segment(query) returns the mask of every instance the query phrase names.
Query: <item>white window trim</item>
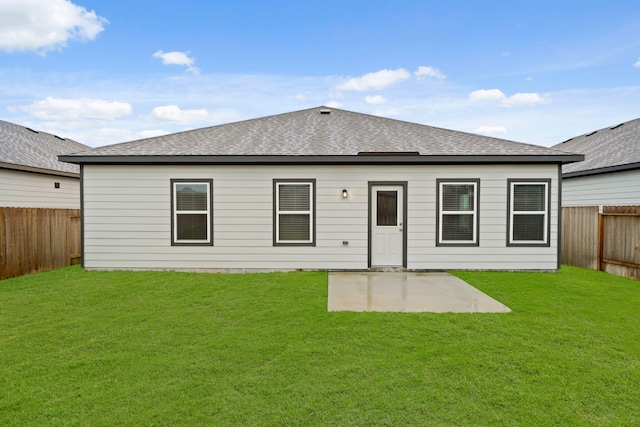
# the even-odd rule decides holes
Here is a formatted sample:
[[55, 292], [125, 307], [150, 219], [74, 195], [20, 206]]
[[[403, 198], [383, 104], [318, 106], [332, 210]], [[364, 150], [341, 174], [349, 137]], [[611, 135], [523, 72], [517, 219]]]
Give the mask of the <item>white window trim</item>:
[[[302, 180], [298, 181], [292, 180], [275, 180], [275, 193], [274, 218], [275, 228], [274, 243], [278, 245], [312, 245], [315, 243], [314, 238], [314, 228], [315, 224], [314, 211], [314, 193], [315, 181], [307, 180]], [[309, 210], [299, 211], [280, 211], [279, 201], [280, 187], [282, 185], [305, 185], [309, 187], [309, 195], [310, 201], [309, 206]], [[309, 239], [305, 240], [282, 240], [279, 238], [280, 232], [280, 215], [299, 215], [304, 214], [309, 216]]]
[[[212, 188], [210, 180], [194, 180], [190, 181], [184, 180], [172, 180], [172, 190], [173, 196], [172, 200], [173, 228], [172, 232], [173, 238], [173, 244], [182, 245], [199, 245], [197, 244], [207, 245], [211, 244], [212, 240], [211, 219], [211, 195]], [[207, 206], [206, 210], [188, 210], [178, 211], [177, 206], [177, 185], [186, 185], [190, 184], [199, 185], [205, 184], [207, 188]], [[206, 224], [207, 230], [206, 235], [206, 239], [196, 240], [178, 240], [178, 216], [186, 214], [206, 214]]]
[[[447, 179], [438, 181], [439, 188], [438, 213], [438, 245], [478, 245], [478, 212], [479, 208], [478, 191], [478, 181], [466, 181], [446, 180]], [[473, 185], [474, 208], [473, 211], [444, 211], [443, 206], [444, 206], [443, 199], [444, 191], [443, 187], [446, 185]], [[443, 219], [444, 215], [456, 215], [454, 214], [467, 215], [472, 215], [472, 219], [473, 229], [472, 233], [473, 239], [469, 240], [443, 240]]]
[[[509, 219], [509, 244], [516, 245], [547, 245], [548, 243], [549, 229], [549, 217], [548, 217], [550, 209], [549, 202], [549, 183], [546, 181], [522, 181], [512, 180], [509, 189], [510, 194]], [[545, 191], [544, 195], [545, 209], [544, 211], [517, 211], [517, 214], [514, 208], [515, 195], [514, 191], [515, 185], [544, 185]], [[513, 236], [514, 230], [514, 217], [517, 215], [543, 215], [543, 240], [514, 240]]]

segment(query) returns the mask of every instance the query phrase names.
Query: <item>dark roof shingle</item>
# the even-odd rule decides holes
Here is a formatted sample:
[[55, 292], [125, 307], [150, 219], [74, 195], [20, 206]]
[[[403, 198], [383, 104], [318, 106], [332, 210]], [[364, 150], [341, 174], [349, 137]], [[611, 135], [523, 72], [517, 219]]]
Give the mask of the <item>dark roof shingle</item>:
[[79, 166], [59, 161], [57, 156], [87, 150], [87, 146], [69, 139], [64, 139], [48, 133], [38, 131], [12, 123], [0, 120], [0, 163], [38, 169], [77, 174], [79, 173]]
[[584, 162], [563, 165], [563, 174], [584, 172], [591, 171], [596, 172], [627, 165], [631, 166], [635, 164], [640, 168], [640, 118], [608, 127], [576, 137], [554, 146], [552, 148], [571, 152], [585, 154]]
[[544, 147], [445, 129], [326, 107], [318, 107], [309, 109], [188, 131], [96, 148], [69, 156], [64, 159], [72, 162], [74, 157], [171, 156], [356, 156], [362, 152], [387, 152], [402, 153], [417, 152], [421, 156], [569, 156], [568, 153]]

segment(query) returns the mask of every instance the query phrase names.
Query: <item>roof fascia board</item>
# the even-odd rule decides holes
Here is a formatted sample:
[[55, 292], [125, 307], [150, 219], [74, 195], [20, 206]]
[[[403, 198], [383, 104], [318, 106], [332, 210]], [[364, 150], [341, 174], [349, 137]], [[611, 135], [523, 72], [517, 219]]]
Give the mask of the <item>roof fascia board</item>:
[[540, 164], [557, 163], [566, 164], [584, 160], [584, 156], [577, 154], [569, 154], [565, 155], [489, 155], [485, 156], [467, 155], [418, 156], [412, 155], [404, 156], [400, 155], [384, 156], [249, 156], [125, 156], [59, 156], [59, 160], [77, 164], [243, 164], [247, 165], [252, 164], [362, 164], [370, 165], [383, 164], [515, 164], [536, 163]]
[[36, 173], [49, 175], [67, 177], [75, 178], [79, 178], [81, 174], [71, 172], [59, 171], [48, 169], [29, 166], [0, 162], [0, 169], [6, 169], [22, 171]]
[[565, 173], [561, 174], [563, 179], [602, 174], [631, 170], [640, 169], [640, 162], [622, 165], [610, 166], [601, 168], [585, 170]]

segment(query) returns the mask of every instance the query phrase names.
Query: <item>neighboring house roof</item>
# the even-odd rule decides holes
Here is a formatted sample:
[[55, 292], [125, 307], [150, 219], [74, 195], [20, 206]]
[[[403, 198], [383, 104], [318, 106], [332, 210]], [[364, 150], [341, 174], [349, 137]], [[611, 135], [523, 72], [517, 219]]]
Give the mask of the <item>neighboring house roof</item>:
[[63, 138], [47, 133], [38, 131], [12, 123], [0, 120], [0, 168], [12, 169], [66, 176], [79, 176], [79, 166], [59, 161], [57, 156], [74, 152], [88, 150], [87, 146], [72, 140]]
[[640, 118], [632, 120], [575, 137], [552, 147], [553, 148], [576, 153], [582, 153], [586, 156], [583, 162], [563, 166], [563, 178], [606, 173], [634, 169], [640, 169]]
[[521, 162], [562, 163], [582, 160], [581, 156], [543, 147], [401, 121], [321, 106], [299, 111], [215, 126], [97, 148], [61, 157], [61, 160], [77, 163], [268, 163], [284, 163], [443, 163], [447, 162], [506, 163]]

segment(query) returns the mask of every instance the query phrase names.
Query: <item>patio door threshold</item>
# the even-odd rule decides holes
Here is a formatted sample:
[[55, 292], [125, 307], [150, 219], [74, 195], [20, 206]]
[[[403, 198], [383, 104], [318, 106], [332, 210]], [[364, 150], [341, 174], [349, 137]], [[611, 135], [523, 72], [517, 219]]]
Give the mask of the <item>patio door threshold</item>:
[[406, 272], [407, 270], [406, 268], [399, 266], [373, 266], [368, 270], [371, 272]]

